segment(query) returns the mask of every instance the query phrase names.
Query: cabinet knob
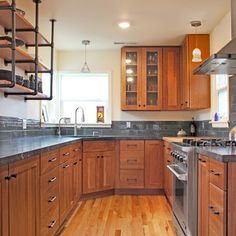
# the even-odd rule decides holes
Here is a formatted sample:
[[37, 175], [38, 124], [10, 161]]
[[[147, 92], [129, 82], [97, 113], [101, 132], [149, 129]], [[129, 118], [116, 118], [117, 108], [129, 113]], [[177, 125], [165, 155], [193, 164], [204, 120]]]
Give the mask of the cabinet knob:
[[56, 161], [57, 160], [56, 156], [55, 158], [49, 159], [48, 162], [51, 163]]
[[144, 107], [147, 105], [143, 104], [143, 108]]
[[67, 168], [71, 165], [68, 164], [62, 167], [65, 169]]
[[73, 165], [77, 165], [77, 162], [76, 162], [74, 163], [73, 164]]
[[13, 174], [12, 173], [11, 178], [16, 178], [17, 176], [17, 174]]
[[140, 103], [138, 106], [141, 107]]
[[50, 203], [54, 202], [55, 201], [57, 197], [55, 196], [51, 197], [48, 201]]
[[71, 153], [68, 152], [66, 153], [64, 153], [63, 156], [67, 156]]
[[49, 178], [48, 182], [51, 183], [55, 181], [56, 181], [57, 177], [54, 177], [50, 179]]
[[214, 211], [215, 216], [216, 215], [220, 215], [220, 212], [218, 211]]

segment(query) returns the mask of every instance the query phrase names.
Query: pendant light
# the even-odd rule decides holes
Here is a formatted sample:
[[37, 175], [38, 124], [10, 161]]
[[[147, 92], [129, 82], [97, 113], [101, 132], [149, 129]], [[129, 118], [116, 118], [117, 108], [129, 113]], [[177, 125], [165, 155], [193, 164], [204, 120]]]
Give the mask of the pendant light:
[[83, 39], [82, 44], [85, 45], [85, 61], [83, 66], [81, 70], [81, 73], [90, 73], [90, 70], [88, 66], [87, 62], [86, 58], [87, 60], [86, 55], [86, 48], [88, 44], [89, 46], [90, 42], [89, 40], [84, 40]]
[[[193, 50], [192, 54], [193, 58], [192, 56], [192, 62], [201, 62], [202, 60], [201, 55], [201, 51], [197, 46], [197, 38], [196, 41], [196, 46]], [[201, 21], [191, 21], [190, 24], [191, 22], [191, 26], [195, 28], [195, 35], [197, 32], [197, 28], [201, 26]]]

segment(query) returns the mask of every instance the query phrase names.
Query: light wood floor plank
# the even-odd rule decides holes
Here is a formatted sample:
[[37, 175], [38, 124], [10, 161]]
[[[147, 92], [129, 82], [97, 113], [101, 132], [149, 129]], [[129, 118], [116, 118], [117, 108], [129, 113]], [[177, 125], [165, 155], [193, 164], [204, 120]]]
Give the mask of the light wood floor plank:
[[121, 196], [117, 195], [109, 197], [95, 199], [82, 202], [71, 220], [66, 226], [62, 236], [176, 236], [175, 229], [173, 224], [170, 210], [166, 198], [163, 196], [127, 196], [123, 195]]

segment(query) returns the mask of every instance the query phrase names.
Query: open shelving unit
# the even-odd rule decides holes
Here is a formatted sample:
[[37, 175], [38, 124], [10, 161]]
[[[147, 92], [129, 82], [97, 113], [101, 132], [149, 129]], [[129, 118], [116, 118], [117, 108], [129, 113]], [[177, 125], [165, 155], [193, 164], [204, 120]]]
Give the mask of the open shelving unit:
[[[52, 100], [53, 73], [54, 39], [54, 26], [55, 20], [51, 18], [51, 43], [38, 31], [39, 27], [38, 21], [39, 15], [39, 6], [40, 0], [32, 0], [35, 4], [35, 27], [20, 14], [16, 10], [16, 4], [15, 0], [12, 0], [12, 4], [10, 4], [6, 1], [0, 1], [0, 24], [5, 30], [5, 34], [12, 33], [12, 42], [10, 43], [5, 40], [0, 40], [0, 57], [4, 59], [5, 65], [12, 64], [12, 81], [8, 81], [0, 78], [0, 91], [3, 91], [5, 96], [14, 95], [20, 95], [25, 97], [25, 100]], [[16, 66], [24, 70], [26, 74], [35, 74], [35, 89], [31, 89], [23, 86], [16, 83], [15, 66]], [[38, 92], [38, 73], [50, 73], [50, 97], [43, 94]], [[38, 60], [38, 47], [51, 47], [51, 64], [50, 69]], [[28, 52], [19, 47], [16, 47], [16, 37], [24, 41], [26, 48], [31, 47], [35, 47], [35, 56], [30, 55]]]

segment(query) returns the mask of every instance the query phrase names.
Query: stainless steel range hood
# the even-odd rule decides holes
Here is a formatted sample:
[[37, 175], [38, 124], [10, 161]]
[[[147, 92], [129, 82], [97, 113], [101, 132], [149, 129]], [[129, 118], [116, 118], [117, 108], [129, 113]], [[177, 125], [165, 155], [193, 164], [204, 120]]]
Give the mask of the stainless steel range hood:
[[236, 0], [231, 0], [231, 17], [232, 37], [233, 39], [224, 47], [217, 53], [212, 55], [193, 71], [193, 74], [197, 75], [208, 74], [221, 74], [236, 75]]

